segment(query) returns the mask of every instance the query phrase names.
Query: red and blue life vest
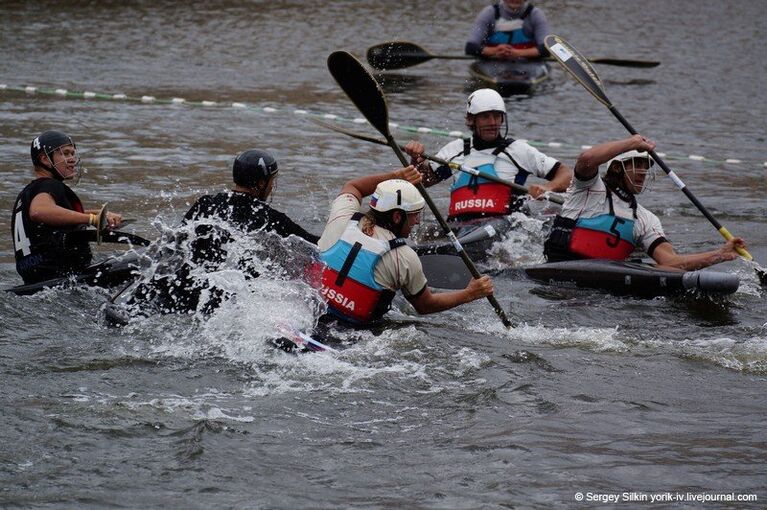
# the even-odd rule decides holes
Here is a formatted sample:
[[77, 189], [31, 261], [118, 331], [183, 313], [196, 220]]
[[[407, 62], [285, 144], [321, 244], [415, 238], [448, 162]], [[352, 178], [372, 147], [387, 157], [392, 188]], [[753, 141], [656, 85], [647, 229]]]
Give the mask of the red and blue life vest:
[[[481, 177], [461, 172], [451, 187], [451, 197], [449, 209], [449, 217], [465, 219], [472, 216], [493, 216], [511, 214], [515, 195], [509, 186], [491, 181]], [[518, 170], [514, 182], [523, 186], [530, 172], [522, 168], [505, 149], [512, 143], [513, 139], [505, 139], [492, 151], [492, 155], [496, 160], [501, 153], [505, 154]], [[480, 172], [499, 177], [494, 165], [495, 160], [491, 163], [486, 163], [476, 167]], [[463, 153], [464, 158], [469, 155], [471, 149], [469, 140], [465, 140]]]
[[556, 217], [549, 237], [544, 245], [544, 252], [549, 262], [562, 260], [583, 259], [597, 259], [626, 260], [633, 252], [636, 245], [633, 228], [636, 216], [636, 201], [631, 196], [631, 208], [633, 212], [633, 218], [626, 218], [615, 215], [611, 190], [606, 187], [606, 194], [609, 206], [609, 213], [603, 214], [588, 218], [580, 218], [576, 220], [560, 216]]
[[363, 233], [359, 227], [359, 220], [364, 216], [360, 213], [354, 214], [344, 232], [335, 244], [320, 254], [320, 259], [326, 264], [321, 277], [321, 292], [327, 302], [330, 313], [355, 324], [363, 325], [378, 319], [388, 311], [395, 292], [382, 286], [375, 281], [374, 274], [375, 268], [384, 254], [406, 244], [404, 239], [399, 238], [388, 241], [378, 240]]
[[502, 44], [508, 44], [518, 49], [523, 49], [536, 47], [535, 40], [524, 34], [523, 28], [524, 20], [535, 7], [531, 4], [526, 8], [520, 17], [508, 20], [501, 18], [500, 5], [497, 3], [493, 5], [495, 12], [494, 32], [488, 37], [485, 44], [488, 46], [494, 46]]

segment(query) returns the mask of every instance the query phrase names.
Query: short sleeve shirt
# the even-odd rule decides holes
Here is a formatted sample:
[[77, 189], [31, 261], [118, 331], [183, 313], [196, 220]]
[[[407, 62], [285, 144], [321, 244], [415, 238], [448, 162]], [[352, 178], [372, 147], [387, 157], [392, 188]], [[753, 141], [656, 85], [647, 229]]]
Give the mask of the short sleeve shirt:
[[[374, 269], [374, 278], [377, 283], [390, 290], [397, 290], [401, 289], [406, 296], [415, 296], [423, 291], [427, 283], [420, 260], [414, 250], [408, 246], [403, 246], [386, 252]], [[360, 211], [361, 204], [354, 195], [345, 193], [338, 196], [332, 203], [329, 218], [318, 244], [320, 251], [325, 251], [331, 248], [342, 235], [353, 215]], [[395, 239], [394, 235], [388, 230], [375, 226], [373, 238], [386, 241]]]
[[[598, 173], [593, 178], [586, 180], [581, 180], [576, 177], [567, 192], [566, 200], [563, 206], [561, 216], [572, 219], [589, 218], [609, 213], [610, 209], [605, 183]], [[665, 235], [660, 221], [657, 216], [637, 203], [636, 216], [633, 228], [634, 241], [648, 254], [652, 246], [660, 240], [665, 240]], [[612, 193], [614, 212], [616, 216], [633, 219], [633, 213], [630, 205]]]

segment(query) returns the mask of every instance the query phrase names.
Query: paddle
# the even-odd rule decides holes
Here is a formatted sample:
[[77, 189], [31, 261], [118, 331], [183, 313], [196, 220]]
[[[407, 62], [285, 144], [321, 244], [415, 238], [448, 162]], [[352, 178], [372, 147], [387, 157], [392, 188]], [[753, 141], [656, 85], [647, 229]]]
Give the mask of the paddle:
[[[453, 169], [483, 178], [490, 181], [505, 185], [521, 193], [527, 194], [529, 191], [527, 187], [478, 170], [472, 167], [449, 161], [433, 156], [427, 154], [423, 154], [424, 158], [442, 165], [446, 165]], [[314, 118], [309, 118], [309, 120], [316, 124], [326, 128], [360, 140], [387, 146], [390, 144], [383, 140], [368, 136], [330, 124]], [[563, 204], [564, 200], [558, 196], [548, 196], [548, 193], [545, 198], [554, 203]], [[404, 150], [404, 146], [399, 146], [400, 150]]]
[[102, 243], [129, 244], [140, 246], [149, 246], [152, 242], [136, 234], [114, 230], [112, 231], [108, 230], [100, 235]]
[[[357, 59], [349, 53], [344, 51], [335, 51], [328, 58], [327, 64], [331, 74], [339, 85], [367, 120], [386, 138], [389, 146], [393, 149], [403, 166], [408, 166], [408, 162], [389, 130], [388, 109], [385, 97], [379, 85], [375, 80]], [[419, 183], [416, 186], [440, 225], [445, 234], [453, 243], [457, 251], [474, 278], [480, 278], [480, 274], [473, 263], [431, 199], [423, 185]], [[496, 313], [508, 329], [512, 324], [498, 302], [492, 294], [486, 298], [492, 305]]]
[[[610, 101], [606, 95], [601, 81], [593, 69], [582, 55], [561, 37], [554, 35], [550, 35], [545, 38], [545, 43], [550, 52], [565, 69], [570, 74], [600, 102], [606, 106], [609, 110], [632, 135], [638, 133]], [[726, 240], [733, 239], [732, 234], [718, 222], [686, 186], [683, 182], [664, 162], [655, 151], [649, 151], [650, 155], [679, 188]], [[737, 248], [738, 253], [746, 260], [750, 261], [754, 258], [745, 249]], [[763, 274], [765, 270], [760, 268], [756, 271]]]
[[[476, 56], [462, 55], [435, 55], [418, 45], [410, 42], [400, 41], [393, 41], [380, 44], [370, 47], [367, 51], [367, 61], [374, 68], [380, 70], [392, 70], [410, 67], [435, 59], [468, 60], [478, 60]], [[627, 67], [649, 68], [658, 66], [661, 62], [653, 61], [607, 58], [591, 58], [589, 63]], [[549, 56], [546, 60], [555, 60]]]
[[102, 241], [102, 234], [106, 229], [108, 225], [107, 216], [108, 213], [107, 208], [107, 203], [104, 203], [97, 215], [96, 234], [96, 241], [97, 245], [100, 245]]

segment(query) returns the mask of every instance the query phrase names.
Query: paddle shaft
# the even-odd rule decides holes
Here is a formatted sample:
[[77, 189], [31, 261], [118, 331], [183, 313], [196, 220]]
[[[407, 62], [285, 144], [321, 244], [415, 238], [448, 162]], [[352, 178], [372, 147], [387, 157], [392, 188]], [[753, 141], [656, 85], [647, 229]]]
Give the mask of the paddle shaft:
[[[377, 45], [368, 49], [368, 61], [372, 67], [380, 70], [405, 68], [417, 65], [433, 59], [466, 60], [477, 60], [483, 57], [470, 55], [436, 55], [431, 53], [417, 44], [403, 41], [394, 41]], [[652, 68], [661, 64], [657, 61], [649, 61], [600, 57], [587, 60], [594, 64], [610, 65], [624, 67]], [[541, 59], [552, 61], [554, 57], [545, 57]]]
[[[415, 186], [421, 194], [440, 225], [444, 232], [453, 243], [459, 255], [470, 272], [475, 279], [479, 279], [481, 275], [461, 244], [458, 241], [455, 235], [448, 225], [423, 185], [419, 183]], [[509, 328], [513, 325], [506, 315], [503, 309], [493, 294], [486, 296], [505, 327]], [[389, 146], [393, 149], [403, 166], [408, 166], [409, 163], [399, 146], [390, 134], [385, 133]]]
[[[687, 187], [684, 183], [666, 164], [654, 150], [650, 150], [649, 154], [655, 161], [672, 180], [675, 184], [727, 241], [731, 240], [734, 236], [723, 226], [719, 222]], [[632, 135], [639, 134], [628, 121], [617, 109], [614, 105], [609, 104], [608, 109]], [[752, 260], [753, 258], [748, 251], [742, 248], [736, 247], [736, 249], [741, 256], [748, 260]]]
[[428, 55], [430, 59], [440, 59], [461, 60], [477, 60], [477, 57], [469, 55], [437, 55], [429, 53]]

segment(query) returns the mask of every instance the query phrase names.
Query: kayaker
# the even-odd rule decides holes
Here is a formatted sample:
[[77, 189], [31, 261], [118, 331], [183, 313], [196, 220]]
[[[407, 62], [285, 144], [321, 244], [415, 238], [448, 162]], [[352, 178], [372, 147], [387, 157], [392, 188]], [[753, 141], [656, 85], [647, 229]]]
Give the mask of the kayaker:
[[[665, 235], [660, 221], [657, 216], [637, 203], [636, 196], [646, 190], [654, 180], [654, 163], [647, 151], [654, 150], [655, 143], [638, 134], [625, 139], [603, 143], [581, 153], [575, 166], [575, 177], [560, 214], [555, 218], [550, 235], [544, 245], [544, 252], [549, 262], [579, 259], [602, 259], [625, 260], [636, 250], [642, 250], [660, 266], [688, 270], [701, 269], [720, 262], [732, 260], [738, 257], [736, 247], [746, 248], [742, 238], [733, 238], [717, 249], [693, 254], [677, 254]], [[604, 177], [599, 177], [599, 166], [608, 163]]]
[[[184, 312], [197, 309], [202, 291], [208, 289], [211, 299], [203, 305], [204, 311], [212, 311], [221, 301], [223, 294], [219, 289], [209, 289], [207, 278], [198, 278], [195, 269], [211, 272], [221, 270], [228, 257], [227, 245], [234, 242], [233, 231], [238, 229], [241, 234], [255, 232], [272, 232], [282, 237], [297, 236], [313, 244], [317, 243], [319, 237], [307, 231], [283, 213], [271, 207], [271, 199], [278, 173], [278, 163], [271, 153], [256, 148], [240, 153], [234, 160], [232, 171], [234, 185], [230, 191], [200, 197], [185, 214], [181, 224], [194, 224], [194, 234], [188, 241], [190, 263], [186, 262], [171, 275], [161, 275], [140, 286], [134, 294], [132, 302], [151, 300], [163, 311]], [[252, 268], [246, 258], [237, 262], [238, 268], [250, 277], [257, 276], [256, 270]]]
[[[533, 184], [528, 187], [530, 196], [537, 199], [549, 191], [558, 192], [566, 190], [572, 178], [572, 170], [562, 163], [542, 153], [525, 142], [508, 137], [508, 129], [506, 105], [499, 93], [491, 89], [479, 89], [468, 96], [466, 112], [466, 124], [472, 132], [471, 139], [455, 140], [447, 144], [438, 152], [437, 157], [453, 162], [464, 164], [489, 174], [523, 185], [530, 175], [549, 181], [541, 184]], [[464, 221], [481, 217], [506, 215], [519, 209], [523, 201], [510, 187], [462, 172], [454, 175], [447, 165], [433, 167], [423, 156], [425, 147], [420, 142], [411, 141], [405, 148], [413, 163], [424, 176], [424, 183], [427, 187], [449, 178], [453, 177], [448, 220]]]
[[[22, 190], [14, 203], [11, 225], [13, 243], [17, 270], [27, 285], [78, 273], [90, 265], [92, 258], [87, 236], [73, 234], [90, 226], [97, 226], [99, 210], [93, 209], [86, 210], [78, 196], [64, 181], [76, 185], [80, 177], [80, 158], [76, 145], [70, 136], [58, 131], [46, 131], [33, 139], [31, 146], [31, 157], [34, 169], [35, 179]], [[110, 212], [105, 216], [109, 228], [118, 228], [122, 221], [122, 215]]]
[[[357, 178], [347, 182], [332, 204], [327, 224], [318, 244], [323, 262], [327, 265], [321, 276], [321, 291], [328, 303], [329, 311], [336, 317], [357, 326], [365, 326], [378, 319], [387, 311], [397, 290], [401, 290], [419, 314], [435, 313], [488, 296], [493, 292], [492, 281], [486, 276], [471, 280], [465, 289], [450, 292], [432, 293], [428, 286], [420, 261], [414, 250], [406, 244], [404, 239], [420, 220], [425, 201], [413, 184], [421, 182], [422, 176], [412, 165], [395, 171]], [[369, 212], [360, 213], [362, 199], [371, 195]]]
[[490, 59], [510, 60], [523, 58], [532, 59], [548, 55], [544, 42], [545, 37], [550, 33], [547, 20], [543, 11], [529, 2], [522, 0], [502, 0], [484, 8], [477, 17], [465, 48], [465, 54]]

